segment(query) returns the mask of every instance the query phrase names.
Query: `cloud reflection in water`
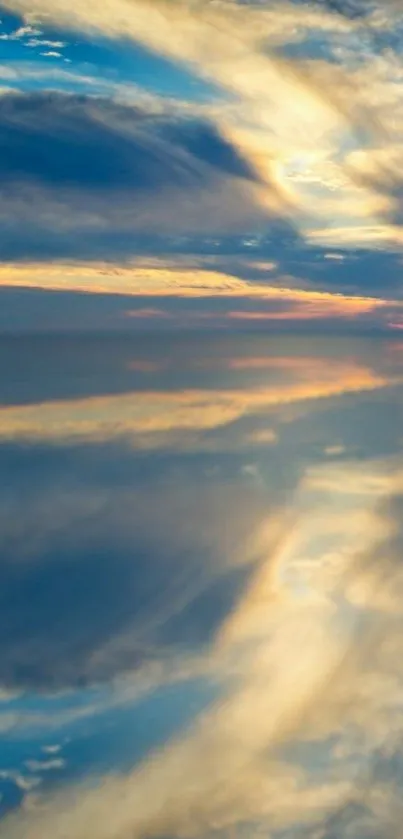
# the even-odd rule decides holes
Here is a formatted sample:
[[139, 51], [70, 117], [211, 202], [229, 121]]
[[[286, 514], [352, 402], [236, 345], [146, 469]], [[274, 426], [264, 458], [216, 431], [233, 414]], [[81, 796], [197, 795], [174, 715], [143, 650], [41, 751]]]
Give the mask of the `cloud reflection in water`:
[[268, 338], [240, 336], [161, 338], [140, 343], [137, 338], [33, 338], [16, 352], [15, 341], [2, 339], [2, 356], [8, 359], [0, 406], [1, 527], [0, 610], [0, 721], [5, 759], [0, 768], [4, 810], [14, 809], [0, 825], [0, 835], [12, 839], [59, 839], [226, 836], [399, 836], [400, 737], [402, 706], [402, 531], [401, 390], [403, 354], [400, 343], [380, 340], [317, 339]]

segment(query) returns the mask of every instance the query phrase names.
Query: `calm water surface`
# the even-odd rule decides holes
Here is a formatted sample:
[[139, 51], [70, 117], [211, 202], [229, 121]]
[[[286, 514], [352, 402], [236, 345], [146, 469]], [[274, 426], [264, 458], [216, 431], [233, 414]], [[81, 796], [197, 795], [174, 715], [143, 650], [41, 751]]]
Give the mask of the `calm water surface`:
[[40, 337], [0, 338], [0, 836], [9, 839], [88, 839], [194, 837], [398, 837], [401, 824], [403, 693], [403, 493], [402, 424], [403, 342], [378, 339], [195, 335]]

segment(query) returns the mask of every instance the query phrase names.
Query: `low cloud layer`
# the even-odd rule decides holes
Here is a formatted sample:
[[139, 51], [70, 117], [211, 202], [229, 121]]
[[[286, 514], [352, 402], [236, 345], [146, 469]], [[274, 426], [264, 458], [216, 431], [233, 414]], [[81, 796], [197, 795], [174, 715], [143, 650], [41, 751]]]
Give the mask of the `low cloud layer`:
[[[0, 313], [0, 330], [10, 332], [21, 329], [26, 325], [39, 330], [108, 328], [123, 331], [154, 327], [171, 329], [183, 326], [202, 328], [221, 327], [234, 328], [241, 323], [252, 328], [268, 322], [273, 330], [288, 322], [295, 328], [327, 327], [342, 330], [399, 328], [403, 310], [402, 300], [384, 297], [377, 282], [381, 264], [391, 273], [399, 261], [376, 261], [357, 256], [351, 265], [342, 258], [333, 260], [322, 253], [309, 254], [289, 248], [288, 267], [299, 272], [300, 276], [283, 274], [280, 266], [245, 257], [231, 258], [204, 257], [137, 259], [128, 264], [113, 265], [105, 263], [63, 264], [17, 263], [0, 266], [0, 295], [4, 303], [4, 312]], [[368, 264], [373, 273], [365, 277], [369, 293], [365, 295], [357, 286], [349, 293], [349, 281], [354, 280], [354, 272]], [[337, 282], [346, 284], [345, 292], [334, 290]]]

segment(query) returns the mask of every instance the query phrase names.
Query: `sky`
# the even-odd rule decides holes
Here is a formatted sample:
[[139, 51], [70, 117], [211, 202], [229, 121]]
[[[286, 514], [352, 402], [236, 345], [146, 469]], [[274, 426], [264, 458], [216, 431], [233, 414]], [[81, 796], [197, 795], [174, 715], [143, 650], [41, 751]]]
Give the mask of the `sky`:
[[403, 435], [403, 1], [388, 0], [0, 0], [0, 839], [402, 839], [403, 732]]
[[0, 330], [4, 332], [77, 330], [210, 329], [316, 330], [397, 332], [402, 326], [402, 74], [403, 12], [399, 0], [379, 3], [347, 0], [109, 0], [100, 4], [86, 0], [8, 0], [0, 5]]

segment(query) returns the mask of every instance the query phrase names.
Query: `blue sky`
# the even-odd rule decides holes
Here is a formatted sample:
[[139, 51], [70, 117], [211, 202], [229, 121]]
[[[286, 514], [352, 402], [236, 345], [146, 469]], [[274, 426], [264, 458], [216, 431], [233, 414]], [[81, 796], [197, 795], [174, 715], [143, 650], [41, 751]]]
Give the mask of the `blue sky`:
[[[42, 89], [54, 86], [46, 82], [46, 71], [51, 75], [53, 69], [63, 70], [63, 64], [73, 64], [71, 78], [66, 80], [66, 90], [92, 91], [87, 78], [92, 75], [91, 82], [101, 89], [103, 84], [138, 85], [156, 95], [176, 97], [198, 102], [221, 94], [212, 83], [203, 82], [196, 74], [130, 38], [121, 37], [115, 40], [99, 35], [95, 37], [79, 31], [72, 32], [54, 25], [26, 25], [23, 17], [1, 10], [2, 23], [0, 57], [9, 66], [26, 66], [26, 76], [21, 78], [20, 89]], [[44, 79], [30, 79], [29, 69], [33, 70], [43, 70]], [[57, 59], [50, 63], [47, 59]]]
[[[0, 102], [2, 165], [0, 284], [6, 290], [7, 321], [17, 330], [28, 321], [33, 330], [44, 328], [34, 309], [10, 292], [14, 287], [92, 295], [82, 303], [79, 328], [139, 329], [145, 326], [240, 327], [302, 328], [323, 321], [349, 331], [372, 328], [397, 331], [401, 325], [401, 71], [403, 21], [397, 3], [237, 2], [111, 0], [97, 11], [92, 3], [9, 0], [0, 9]], [[127, 318], [124, 299], [120, 316], [107, 316], [109, 294], [129, 294], [140, 316]], [[61, 297], [56, 323], [74, 327]]]

